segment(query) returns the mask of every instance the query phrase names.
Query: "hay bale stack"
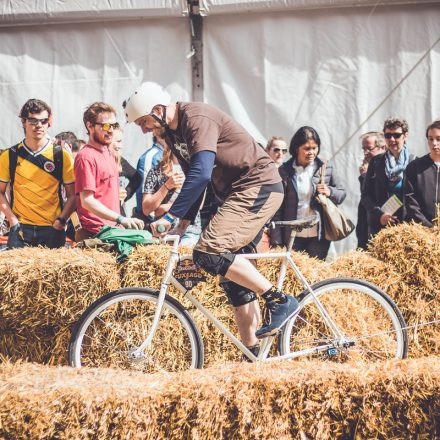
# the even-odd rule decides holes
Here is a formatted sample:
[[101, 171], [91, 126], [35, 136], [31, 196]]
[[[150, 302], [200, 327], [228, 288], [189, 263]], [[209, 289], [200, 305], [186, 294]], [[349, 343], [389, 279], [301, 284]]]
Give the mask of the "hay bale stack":
[[402, 288], [395, 298], [398, 305], [401, 309], [409, 326], [410, 344], [410, 356], [419, 356], [440, 353], [440, 324], [436, 323], [425, 326], [417, 327], [421, 324], [440, 320], [440, 232], [438, 228], [429, 229], [417, 224], [402, 224], [397, 226], [383, 229], [371, 242], [369, 250], [373, 256], [382, 261], [400, 275]]
[[361, 279], [373, 283], [389, 294], [397, 302], [403, 291], [407, 291], [407, 286], [403, 283], [401, 275], [394, 270], [392, 266], [372, 256], [370, 253], [362, 251], [355, 251], [342, 255], [328, 265], [333, 277], [349, 277]]
[[404, 282], [429, 298], [433, 298], [440, 293], [440, 242], [440, 230], [436, 228], [429, 229], [419, 224], [408, 224], [404, 223], [397, 226], [386, 228], [379, 232], [372, 240], [369, 246], [369, 252], [376, 258], [392, 266], [395, 271], [401, 275]]
[[[55, 250], [40, 248], [15, 249], [0, 254], [0, 312], [2, 319], [2, 325], [6, 328], [0, 343], [0, 351], [2, 355], [16, 359], [26, 359], [53, 364], [66, 362], [65, 356], [71, 326], [90, 303], [103, 294], [119, 287], [119, 276], [114, 256], [110, 254], [92, 250], [83, 251], [64, 248]], [[14, 340], [17, 345], [13, 346]]]
[[230, 364], [217, 368], [167, 375], [146, 375], [107, 369], [96, 370], [76, 370], [65, 367], [57, 368], [27, 364], [4, 364], [0, 366], [0, 437], [5, 438], [74, 439], [97, 438], [163, 439], [212, 438], [220, 439], [241, 438], [266, 439], [285, 438], [438, 438], [440, 422], [440, 401], [437, 397], [440, 390], [439, 358], [426, 358], [419, 360], [381, 363], [344, 365], [329, 363], [292, 362], [249, 365], [245, 364]]

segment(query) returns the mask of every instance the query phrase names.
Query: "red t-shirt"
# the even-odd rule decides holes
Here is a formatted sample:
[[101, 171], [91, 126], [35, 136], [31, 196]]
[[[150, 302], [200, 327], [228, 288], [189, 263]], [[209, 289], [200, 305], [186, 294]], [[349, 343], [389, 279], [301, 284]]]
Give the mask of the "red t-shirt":
[[93, 191], [95, 199], [99, 200], [105, 206], [115, 212], [120, 213], [119, 193], [119, 177], [118, 168], [114, 157], [107, 147], [101, 150], [87, 144], [80, 151], [77, 155], [74, 163], [75, 185], [75, 192], [77, 196], [77, 210], [82, 227], [89, 232], [96, 233], [105, 225], [109, 225], [114, 226], [116, 222], [103, 219], [88, 211], [82, 207], [79, 193], [83, 191]]

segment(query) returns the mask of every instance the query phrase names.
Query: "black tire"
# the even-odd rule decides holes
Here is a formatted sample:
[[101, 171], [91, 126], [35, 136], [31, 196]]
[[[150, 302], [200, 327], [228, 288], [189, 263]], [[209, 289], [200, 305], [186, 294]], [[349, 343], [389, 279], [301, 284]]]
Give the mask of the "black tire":
[[69, 345], [69, 364], [74, 367], [112, 367], [150, 372], [164, 371], [171, 372], [203, 367], [204, 357], [203, 343], [200, 333], [191, 316], [179, 302], [166, 294], [159, 324], [150, 348], [144, 356], [135, 358], [130, 355], [148, 336], [157, 303], [159, 292], [151, 289], [143, 288], [124, 288], [107, 294], [97, 300], [88, 307], [74, 327]]
[[303, 355], [310, 358], [329, 359], [336, 361], [343, 361], [353, 359], [370, 361], [393, 358], [406, 358], [408, 349], [408, 339], [405, 321], [399, 309], [392, 299], [374, 284], [362, 280], [347, 278], [332, 278], [312, 285], [312, 289], [346, 339], [335, 338], [328, 325], [323, 319], [310, 292], [304, 290], [298, 298], [299, 304], [299, 312], [283, 327], [278, 341], [280, 354], [284, 355], [303, 351]]

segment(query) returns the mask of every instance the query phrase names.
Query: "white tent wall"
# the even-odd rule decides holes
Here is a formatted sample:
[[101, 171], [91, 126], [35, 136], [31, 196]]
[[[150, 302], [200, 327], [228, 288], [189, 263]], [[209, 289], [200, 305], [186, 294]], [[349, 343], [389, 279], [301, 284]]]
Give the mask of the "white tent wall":
[[[128, 21], [105, 23], [86, 23], [0, 28], [0, 92], [2, 103], [2, 121], [0, 133], [0, 149], [10, 146], [21, 140], [23, 135], [20, 121], [17, 116], [26, 99], [33, 97], [46, 101], [53, 108], [54, 122], [50, 130], [51, 136], [66, 130], [75, 132], [78, 137], [87, 139], [82, 117], [85, 108], [93, 102], [101, 100], [110, 103], [117, 109], [119, 122], [125, 123], [121, 104], [145, 78], [162, 83], [177, 99], [189, 100], [191, 92], [191, 65], [186, 56], [190, 49], [190, 39], [187, 19], [174, 18], [142, 21]], [[149, 140], [131, 123], [125, 127], [124, 155], [135, 167], [137, 159], [144, 150]]]
[[[263, 144], [270, 135], [283, 135], [288, 141], [300, 125], [313, 125], [322, 137], [322, 157], [335, 159], [337, 169], [346, 183], [348, 197], [342, 208], [355, 220], [359, 197], [358, 172], [361, 153], [359, 135], [363, 132], [382, 128], [383, 121], [389, 114], [405, 117], [410, 123], [409, 147], [419, 155], [426, 153], [425, 127], [433, 119], [440, 116], [439, 100], [440, 33], [439, 2], [428, 1], [368, 0], [280, 0], [266, 1], [200, 0], [200, 12], [208, 15], [203, 18], [203, 56], [204, 100], [221, 108], [235, 117]], [[84, 108], [93, 101], [102, 100], [115, 105], [123, 122], [121, 103], [138, 84], [146, 79], [158, 81], [168, 89], [176, 100], [191, 99], [193, 87], [191, 76], [191, 39], [186, 0], [69, 0], [61, 2], [46, 1], [0, 0], [0, 91], [2, 98], [2, 126], [0, 132], [0, 148], [12, 145], [21, 139], [22, 132], [17, 115], [22, 104], [32, 96], [48, 101], [54, 111], [52, 134], [71, 129], [81, 137], [87, 137], [81, 120]], [[129, 124], [126, 128], [124, 156], [134, 165], [148, 141], [135, 126]], [[353, 248], [356, 241], [353, 233], [349, 239], [336, 244], [336, 252]]]
[[[310, 125], [317, 129], [322, 141], [321, 156], [333, 160], [347, 190], [347, 197], [342, 209], [355, 221], [359, 199], [358, 167], [361, 161], [360, 135], [367, 131], [382, 129], [384, 119], [390, 115], [403, 117], [408, 120], [410, 128], [409, 149], [419, 155], [426, 154], [425, 127], [435, 118], [440, 116], [439, 70], [440, 66], [440, 26], [438, 5], [425, 4], [417, 6], [342, 8], [209, 16], [204, 19], [204, 55], [205, 101], [218, 106], [236, 118], [263, 144], [271, 135], [282, 135], [289, 141], [296, 130], [303, 125]], [[332, 252], [346, 251], [357, 246], [354, 232], [347, 240], [336, 243]]]

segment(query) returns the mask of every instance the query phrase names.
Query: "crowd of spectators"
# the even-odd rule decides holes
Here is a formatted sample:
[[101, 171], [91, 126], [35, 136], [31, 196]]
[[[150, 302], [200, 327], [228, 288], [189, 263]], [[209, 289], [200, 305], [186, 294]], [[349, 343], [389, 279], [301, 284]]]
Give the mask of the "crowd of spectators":
[[[148, 229], [150, 224], [169, 210], [185, 179], [185, 175], [176, 158], [166, 144], [154, 138], [153, 143], [140, 157], [135, 168], [124, 158], [123, 131], [118, 122], [116, 111], [111, 105], [96, 101], [85, 110], [83, 119], [89, 140], [80, 140], [70, 131], [60, 133], [53, 138], [48, 133], [53, 118], [49, 104], [37, 99], [30, 99], [22, 107], [19, 116], [24, 132], [24, 139], [0, 153], [0, 234], [8, 235], [7, 248], [42, 245], [52, 248], [65, 246], [66, 236], [76, 242], [93, 237], [106, 225], [137, 229]], [[359, 168], [360, 198], [356, 231], [358, 247], [365, 249], [369, 239], [386, 226], [412, 220], [432, 228], [440, 202], [440, 120], [434, 121], [425, 129], [429, 153], [417, 159], [408, 145], [409, 127], [405, 119], [387, 118], [381, 130], [367, 132], [360, 137], [363, 159]], [[299, 128], [292, 136], [289, 147], [282, 136], [271, 136], [265, 149], [278, 168], [284, 188], [284, 200], [273, 220], [294, 220], [317, 214], [320, 220], [316, 225], [297, 234], [294, 249], [321, 259], [326, 259], [330, 244], [323, 234], [322, 207], [316, 200], [316, 194], [324, 194], [338, 206], [344, 201], [347, 191], [332, 162], [323, 160], [320, 156], [322, 146], [319, 134], [313, 127], [305, 126]], [[205, 202], [195, 220], [183, 218], [174, 231], [182, 235], [182, 244], [194, 245], [216, 208], [215, 198], [209, 185], [205, 197]], [[261, 249], [287, 245], [289, 230], [276, 228], [270, 231], [264, 231]], [[134, 195], [137, 200], [133, 212], [127, 212], [126, 203]]]

